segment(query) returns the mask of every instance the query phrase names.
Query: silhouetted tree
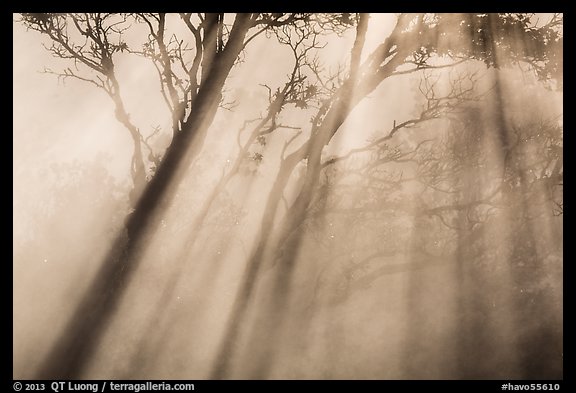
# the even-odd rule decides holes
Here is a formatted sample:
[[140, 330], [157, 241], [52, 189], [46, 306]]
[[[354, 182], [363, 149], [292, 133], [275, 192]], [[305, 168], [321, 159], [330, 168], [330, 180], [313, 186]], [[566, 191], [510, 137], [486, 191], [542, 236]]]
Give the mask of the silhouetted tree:
[[[259, 35], [271, 29], [313, 23], [310, 14], [237, 14], [231, 22], [225, 14], [179, 14], [180, 19], [191, 33], [192, 50], [186, 50], [182, 40], [165, 37], [167, 14], [89, 14], [22, 14], [22, 22], [27, 26], [48, 36], [54, 44], [48, 49], [57, 57], [71, 60], [77, 66], [85, 66], [97, 75], [84, 76], [78, 71], [69, 68], [57, 73], [60, 77], [81, 79], [105, 90], [115, 103], [116, 116], [129, 130], [133, 139], [135, 151], [132, 166], [136, 194], [144, 174], [141, 144], [147, 144], [125, 110], [120, 93], [120, 85], [114, 72], [114, 59], [125, 52], [141, 54], [151, 59], [158, 70], [162, 95], [171, 112], [173, 131], [172, 141], [161, 158], [151, 155], [152, 161], [158, 164], [153, 177], [145, 186], [134, 206], [134, 211], [126, 220], [126, 235], [116, 241], [89, 291], [81, 300], [69, 323], [38, 376], [49, 378], [72, 378], [81, 371], [119, 299], [128, 278], [134, 270], [147, 237], [152, 235], [158, 226], [159, 217], [169, 203], [179, 179], [199, 152], [222, 99], [223, 88], [230, 71], [249, 42]], [[122, 37], [134, 22], [143, 23], [150, 29], [150, 40], [144, 43], [141, 50], [132, 51]], [[336, 28], [343, 23], [322, 22]]]
[[[557, 57], [550, 59], [545, 48], [549, 43], [554, 50], [561, 41], [561, 34], [558, 30], [562, 17], [554, 16], [549, 24], [538, 28], [533, 26], [529, 15], [496, 14], [401, 14], [389, 36], [361, 63], [361, 56], [365, 38], [368, 15], [359, 15], [356, 30], [356, 39], [351, 50], [349, 72], [323, 103], [312, 120], [309, 138], [281, 161], [280, 168], [266, 204], [261, 224], [260, 237], [255, 244], [228, 325], [212, 378], [228, 378], [240, 327], [254, 300], [254, 293], [265, 264], [275, 269], [268, 295], [259, 309], [250, 346], [252, 359], [249, 375], [255, 378], [264, 378], [273, 362], [275, 342], [283, 326], [284, 310], [291, 291], [292, 279], [298, 252], [303, 238], [302, 226], [311, 206], [323, 167], [323, 149], [331, 140], [357, 104], [385, 80], [394, 76], [432, 69], [450, 67], [467, 60], [482, 60], [489, 67], [497, 68], [520, 62], [543, 65], [535, 68], [539, 75], [550, 68], [557, 70]], [[282, 217], [277, 217], [278, 206], [294, 170], [304, 160], [306, 168], [296, 197]], [[438, 108], [428, 107], [417, 121], [436, 118], [452, 104], [441, 99], [437, 100]], [[381, 136], [376, 143], [382, 143], [400, 131], [414, 124], [414, 119], [394, 124], [387, 135]], [[500, 121], [498, 132], [503, 151], [507, 145], [507, 130]]]
[[[231, 362], [238, 356], [234, 348], [251, 307], [256, 307], [255, 293], [265, 269], [272, 269], [267, 296], [256, 313], [254, 333], [249, 337], [253, 362], [247, 375], [259, 378], [266, 377], [275, 357], [273, 346], [285, 325], [284, 310], [291, 293], [294, 273], [309, 216], [326, 217], [332, 183], [329, 173], [340, 162], [362, 151], [374, 153], [374, 160], [362, 171], [363, 175], [377, 176], [378, 169], [399, 160], [413, 160], [425, 146], [424, 140], [407, 151], [391, 148], [388, 144], [407, 129], [455, 114], [463, 103], [471, 99], [472, 89], [465, 78], [456, 79], [447, 93], [438, 94], [429, 83], [424, 90], [425, 104], [414, 118], [399, 119], [362, 149], [340, 157], [325, 157], [324, 150], [358, 104], [385, 81], [398, 76], [429, 70], [452, 68], [464, 62], [477, 60], [497, 69], [513, 64], [526, 63], [545, 81], [558, 80], [554, 88], [561, 88], [562, 40], [562, 17], [556, 14], [543, 26], [534, 25], [533, 14], [400, 14], [391, 33], [369, 54], [364, 53], [369, 14], [238, 14], [233, 18], [223, 14], [178, 14], [190, 34], [190, 44], [174, 35], [167, 37], [167, 24], [172, 16], [165, 14], [22, 14], [25, 25], [48, 35], [55, 45], [49, 49], [58, 57], [69, 58], [95, 72], [96, 76], [86, 77], [69, 69], [59, 73], [61, 77], [81, 79], [104, 89], [115, 103], [117, 117], [132, 135], [135, 151], [132, 163], [135, 193], [145, 173], [141, 149], [148, 144], [125, 111], [114, 69], [114, 59], [123, 53], [140, 55], [151, 60], [157, 71], [163, 100], [169, 110], [173, 136], [169, 147], [161, 158], [151, 151], [150, 159], [156, 167], [126, 222], [126, 235], [115, 242], [92, 286], [80, 301], [68, 325], [37, 376], [44, 378], [75, 378], [81, 374], [133, 273], [149, 239], [155, 234], [162, 214], [170, 204], [178, 184], [201, 149], [217, 109], [223, 105], [223, 88], [230, 71], [249, 42], [262, 33], [274, 31], [281, 42], [293, 49], [296, 61], [288, 83], [274, 92], [270, 89], [268, 112], [257, 123], [245, 144], [239, 146], [239, 153], [231, 171], [224, 175], [200, 210], [195, 226], [204, 220], [216, 195], [221, 194], [228, 180], [239, 172], [251, 145], [266, 143], [266, 136], [283, 126], [277, 122], [279, 112], [289, 104], [301, 109], [315, 109], [309, 129], [287, 140], [281, 152], [278, 172], [265, 204], [258, 235], [253, 246], [213, 369], [212, 378], [229, 378], [232, 374]], [[353, 25], [357, 29], [346, 70], [328, 76], [316, 61], [307, 59], [306, 47], [315, 48], [314, 37], [322, 32], [341, 32]], [[132, 24], [144, 25], [149, 34], [141, 49], [134, 49], [122, 39]], [[496, 131], [503, 157], [511, 147], [509, 130], [501, 116]], [[427, 171], [431, 182], [437, 181], [442, 168], [421, 166]], [[253, 166], [259, 166], [266, 157], [259, 151], [249, 155]], [[426, 214], [444, 218], [442, 206], [424, 208]], [[284, 196], [289, 186], [296, 187], [290, 202]], [[184, 249], [197, 238], [194, 227]], [[386, 249], [363, 257], [370, 262]], [[78, 43], [68, 34], [68, 27], [76, 31]], [[303, 67], [310, 72], [304, 78]], [[470, 205], [455, 209], [461, 211]]]

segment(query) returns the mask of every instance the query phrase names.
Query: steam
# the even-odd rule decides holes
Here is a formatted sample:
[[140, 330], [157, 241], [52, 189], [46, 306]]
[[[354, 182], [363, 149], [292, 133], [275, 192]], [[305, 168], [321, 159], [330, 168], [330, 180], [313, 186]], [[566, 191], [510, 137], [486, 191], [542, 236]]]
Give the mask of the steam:
[[[229, 109], [219, 108], [203, 140], [192, 145], [198, 154], [179, 170], [162, 208], [139, 250], [138, 264], [125, 286], [79, 377], [89, 379], [510, 379], [562, 377], [562, 174], [562, 93], [550, 88], [529, 71], [515, 66], [490, 69], [475, 59], [444, 69], [397, 75], [382, 82], [365, 99], [361, 85], [352, 89], [354, 108], [341, 124], [334, 118], [336, 132], [319, 151], [317, 173], [313, 173], [313, 155], [290, 162], [301, 151], [314, 151], [309, 141], [317, 108], [289, 105], [274, 118], [279, 127], [268, 133], [257, 125], [268, 114], [272, 94], [283, 89], [295, 65], [294, 49], [262, 34], [247, 48], [225, 84], [224, 99], [236, 99]], [[42, 38], [14, 22], [14, 253], [13, 376], [17, 379], [34, 378], [65, 329], [115, 241], [125, 235], [124, 223], [133, 209], [129, 199], [132, 140], [114, 117], [114, 108], [102, 92], [72, 80], [64, 86], [37, 71], [37, 64], [62, 65], [41, 50]], [[150, 125], [145, 134], [158, 155], [167, 149], [173, 123], [158, 99], [155, 71], [143, 58], [120, 63], [117, 74], [126, 81], [122, 93], [133, 122]], [[340, 35], [328, 34], [313, 52], [328, 74], [349, 57], [356, 33], [352, 28]], [[396, 22], [394, 15], [373, 15], [369, 20], [362, 61], [387, 37]], [[437, 103], [440, 115], [421, 122], [421, 113]], [[389, 133], [400, 123], [413, 119], [407, 128]], [[296, 207], [305, 198], [310, 202], [301, 212]], [[149, 179], [156, 169], [147, 168]]]

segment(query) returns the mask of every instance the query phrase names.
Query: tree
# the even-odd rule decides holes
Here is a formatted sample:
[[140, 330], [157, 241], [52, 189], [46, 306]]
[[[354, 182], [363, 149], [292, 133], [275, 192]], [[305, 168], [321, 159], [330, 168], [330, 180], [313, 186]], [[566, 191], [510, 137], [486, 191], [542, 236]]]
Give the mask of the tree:
[[[266, 205], [260, 232], [262, 236], [254, 248], [233, 310], [212, 377], [223, 378], [228, 376], [234, 344], [238, 339], [239, 329], [250, 305], [264, 262], [275, 268], [273, 283], [258, 320], [251, 348], [258, 348], [252, 352], [254, 361], [251, 366], [255, 373], [251, 377], [264, 378], [273, 360], [273, 343], [277, 338], [283, 322], [283, 313], [289, 293], [297, 255], [304, 233], [301, 228], [310, 207], [322, 168], [322, 152], [358, 103], [385, 80], [396, 75], [453, 66], [466, 59], [480, 59], [490, 66], [498, 68], [507, 64], [501, 59], [511, 59], [512, 63], [525, 60], [547, 63], [547, 58], [538, 49], [553, 36], [556, 43], [561, 40], [555, 29], [560, 22], [556, 17], [538, 34], [529, 26], [530, 18], [525, 16], [476, 14], [451, 16], [420, 14], [401, 14], [392, 32], [360, 65], [368, 15], [360, 15], [356, 29], [356, 39], [352, 48], [349, 73], [342, 83], [322, 105], [313, 119], [309, 139], [281, 162], [280, 168]], [[299, 162], [306, 160], [306, 171], [296, 198], [274, 231], [277, 208], [290, 177]], [[420, 120], [428, 120], [439, 116], [444, 108], [451, 108], [453, 104], [440, 98], [435, 102], [439, 107], [430, 106], [421, 115]], [[506, 39], [511, 29], [517, 34], [526, 34], [527, 47], [510, 45]], [[389, 133], [377, 142], [384, 142], [399, 131], [413, 124], [413, 119], [393, 126]], [[500, 120], [500, 135], [503, 147], [507, 145], [505, 124]], [[452, 31], [459, 40], [443, 40], [437, 37]], [[435, 56], [450, 60], [447, 64], [438, 65], [434, 62]]]
[[[173, 122], [173, 138], [151, 180], [145, 187], [126, 222], [127, 234], [115, 242], [91, 289], [79, 303], [77, 314], [91, 317], [73, 318], [40, 374], [45, 377], [72, 377], [81, 369], [85, 360], [96, 343], [100, 327], [105, 325], [127, 279], [135, 267], [137, 256], [146, 243], [144, 237], [152, 235], [159, 221], [159, 216], [169, 202], [178, 180], [201, 148], [209, 127], [222, 100], [223, 86], [230, 71], [242, 51], [251, 40], [271, 28], [304, 23], [311, 18], [305, 14], [238, 14], [230, 26], [223, 14], [209, 14], [203, 15], [181, 14], [180, 17], [194, 38], [194, 54], [191, 62], [183, 56], [187, 54], [178, 38], [166, 44], [164, 33], [167, 14], [118, 15], [117, 14], [22, 14], [22, 22], [31, 28], [47, 35], [54, 44], [49, 48], [55, 56], [73, 60], [76, 66], [80, 64], [96, 72], [96, 76], [85, 77], [70, 68], [56, 74], [66, 78], [74, 78], [89, 82], [104, 90], [114, 100], [116, 116], [130, 132], [133, 139], [135, 151], [132, 161], [132, 172], [136, 194], [143, 181], [142, 153], [140, 144], [147, 142], [131, 122], [122, 102], [119, 83], [114, 72], [114, 57], [130, 50], [122, 37], [132, 21], [145, 23], [150, 28], [150, 41], [144, 44], [142, 54], [151, 58], [159, 71], [161, 91], [170, 110]], [[69, 29], [74, 29], [76, 36], [69, 35]], [[174, 70], [181, 67], [179, 75]], [[56, 362], [52, 359], [67, 359]]]
[[[359, 152], [340, 157], [325, 157], [324, 151], [358, 104], [386, 80], [426, 70], [452, 68], [468, 60], [480, 60], [490, 67], [501, 67], [526, 60], [545, 79], [557, 74], [561, 60], [561, 51], [550, 57], [550, 47], [561, 48], [561, 17], [555, 16], [544, 26], [534, 27], [530, 15], [467, 15], [400, 14], [390, 35], [369, 54], [364, 53], [369, 15], [342, 14], [313, 17], [303, 14], [238, 14], [231, 25], [223, 14], [179, 15], [193, 38], [193, 48], [190, 52], [184, 41], [174, 36], [167, 41], [165, 27], [169, 17], [163, 14], [113, 15], [82, 15], [24, 14], [24, 22], [49, 36], [57, 44], [53, 52], [60, 57], [70, 56], [102, 75], [88, 81], [104, 89], [113, 98], [117, 109], [122, 106], [113, 70], [113, 58], [124, 52], [142, 55], [152, 60], [159, 77], [162, 97], [171, 113], [173, 139], [126, 223], [126, 237], [117, 240], [93, 286], [81, 301], [73, 319], [40, 373], [41, 377], [73, 377], [79, 375], [97, 343], [103, 327], [108, 323], [149, 239], [153, 236], [181, 178], [199, 152], [222, 99], [222, 93], [227, 76], [245, 46], [259, 34], [272, 31], [294, 51], [295, 65], [287, 84], [269, 95], [270, 106], [240, 150], [232, 170], [221, 179], [199, 213], [197, 224], [204, 220], [216, 195], [222, 192], [229, 179], [237, 173], [250, 145], [266, 143], [267, 136], [284, 127], [276, 121], [280, 112], [288, 103], [301, 110], [314, 109], [310, 127], [287, 140], [281, 153], [278, 172], [265, 204], [258, 236], [249, 255], [247, 267], [212, 374], [214, 378], [229, 378], [240, 326], [255, 303], [255, 290], [260, 285], [263, 270], [270, 269], [273, 278], [267, 290], [270, 295], [257, 314], [256, 329], [260, 334], [249, 339], [260, 344], [250, 376], [265, 377], [274, 359], [272, 344], [281, 333], [284, 322], [282, 311], [289, 297], [298, 254], [305, 237], [303, 228], [312, 214], [326, 217], [324, 204], [329, 193], [329, 172], [335, 164]], [[406, 153], [389, 148], [385, 145], [410, 128], [453, 114], [460, 104], [469, 100], [471, 91], [463, 78], [454, 82], [451, 91], [439, 95], [428, 85], [424, 108], [413, 118], [395, 121], [387, 133], [376, 136], [362, 151], [374, 151], [377, 158], [371, 169], [417, 154], [421, 145]], [[346, 72], [327, 77], [316, 60], [308, 60], [306, 48], [315, 48], [314, 37], [323, 32], [336, 32], [351, 26], [357, 27]], [[138, 52], [118, 37], [118, 45], [111, 45], [110, 33], [122, 36], [125, 32], [113, 22], [119, 18], [121, 25], [129, 19], [149, 29], [149, 39]], [[74, 46], [64, 33], [67, 17], [81, 34], [87, 36], [87, 44]], [[503, 148], [509, 146], [506, 125], [498, 128]], [[267, 156], [255, 152], [251, 159], [257, 167]], [[290, 204], [284, 197], [289, 186], [296, 190]], [[147, 139], [135, 136], [135, 154]], [[64, 71], [63, 77], [84, 78], [71, 71]], [[138, 128], [127, 123], [127, 128], [138, 133]], [[527, 45], [514, 45], [518, 38]], [[285, 204], [284, 215], [280, 214], [283, 200]], [[197, 239], [192, 228], [191, 241]], [[127, 118], [120, 113], [119, 120]]]
[[[557, 201], [553, 190], [561, 180], [558, 147], [562, 145], [561, 130], [554, 118], [543, 120], [551, 111], [542, 108], [551, 97], [531, 87], [530, 102], [506, 103], [506, 120], [512, 130], [513, 146], [505, 169], [498, 160], [500, 149], [491, 124], [493, 91], [479, 100], [468, 102], [449, 120], [426, 124], [412, 132], [410, 141], [387, 147], [353, 163], [339, 162], [338, 169], [328, 173], [325, 182], [333, 188], [326, 201], [317, 201], [325, 213], [317, 214], [320, 207], [313, 208], [301, 230], [306, 231], [303, 255], [313, 255], [322, 260], [318, 279], [305, 288], [300, 284], [297, 291], [308, 291], [310, 309], [302, 310], [298, 320], [307, 320], [328, 305], [343, 312], [343, 303], [353, 303], [359, 296], [386, 295], [386, 286], [395, 284], [394, 276], [402, 276], [410, 282], [407, 296], [409, 320], [402, 351], [406, 378], [497, 378], [514, 373], [520, 378], [561, 376], [561, 326], [558, 302], [561, 291], [556, 285], [561, 282], [561, 222], [555, 218]], [[292, 322], [290, 332], [304, 332], [312, 330], [306, 322]], [[516, 91], [522, 83], [508, 75], [506, 91]], [[453, 308], [453, 315], [444, 311], [430, 312], [434, 307]], [[285, 333], [283, 341], [297, 340], [292, 333]], [[446, 291], [454, 291], [456, 307]], [[534, 352], [542, 354], [535, 360]]]

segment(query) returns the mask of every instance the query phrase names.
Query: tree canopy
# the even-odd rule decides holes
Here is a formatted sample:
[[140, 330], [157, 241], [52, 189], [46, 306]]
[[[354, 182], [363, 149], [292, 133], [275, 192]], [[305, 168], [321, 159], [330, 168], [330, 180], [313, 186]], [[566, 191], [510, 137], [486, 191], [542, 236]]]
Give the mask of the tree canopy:
[[[115, 239], [102, 240], [102, 262], [93, 264], [77, 303], [66, 305], [68, 318], [44, 345], [45, 357], [29, 375], [46, 378], [169, 376], [219, 379], [297, 377], [330, 378], [355, 377], [344, 369], [371, 358], [390, 366], [387, 371], [372, 365], [356, 372], [362, 378], [555, 378], [561, 375], [561, 306], [562, 134], [561, 109], [554, 105], [562, 89], [563, 18], [561, 14], [389, 14], [379, 33], [373, 20], [385, 16], [356, 13], [248, 13], [242, 14], [204, 13], [111, 13], [37, 14], [21, 14], [17, 22], [45, 37], [44, 46], [63, 66], [46, 67], [43, 72], [98, 88], [111, 100], [115, 118], [131, 137], [132, 155], [126, 158], [131, 186], [111, 203], [123, 207], [109, 218]], [[127, 69], [145, 63], [151, 72], [145, 76], [158, 87], [155, 101], [165, 107], [165, 117], [151, 127], [134, 114], [126, 97]], [[270, 62], [257, 54], [287, 59], [277, 66], [283, 76], [273, 77], [273, 70], [247, 78], [249, 68]], [[103, 177], [80, 165], [62, 173], [81, 173], [81, 181]], [[180, 345], [173, 373], [158, 364]], [[354, 342], [361, 346], [357, 356], [338, 358]], [[54, 192], [72, 200], [80, 198], [67, 186]], [[547, 320], [527, 323], [533, 311], [544, 312]], [[542, 363], [530, 360], [533, 353], [547, 347]], [[489, 355], [478, 354], [483, 346], [490, 349], [499, 362]], [[368, 320], [373, 309], [380, 310], [373, 325]], [[186, 355], [197, 344], [203, 355]], [[114, 181], [104, 176], [103, 184], [115, 189]], [[67, 263], [81, 259], [82, 247]], [[117, 345], [124, 353], [104, 351]], [[65, 210], [45, 220], [66, 216]], [[536, 227], [546, 228], [539, 240]], [[17, 258], [35, 258], [23, 252]]]

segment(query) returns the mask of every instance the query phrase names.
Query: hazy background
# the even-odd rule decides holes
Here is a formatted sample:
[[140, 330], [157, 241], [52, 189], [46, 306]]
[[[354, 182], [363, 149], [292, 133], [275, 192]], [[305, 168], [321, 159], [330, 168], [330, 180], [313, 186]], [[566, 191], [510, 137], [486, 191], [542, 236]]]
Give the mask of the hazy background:
[[[266, 378], [359, 379], [562, 378], [562, 216], [555, 209], [562, 198], [562, 189], [546, 181], [562, 158], [562, 93], [545, 88], [529, 73], [516, 68], [499, 71], [486, 70], [479, 61], [460, 65], [460, 72], [479, 71], [477, 91], [486, 95], [455, 123], [439, 119], [399, 133], [388, 145], [407, 155], [405, 160], [368, 168], [390, 151], [361, 153], [321, 175], [318, 188], [324, 187], [302, 227], [305, 234], [296, 257], [283, 313]], [[237, 135], [245, 120], [264, 112], [268, 92], [259, 84], [281, 87], [293, 64], [289, 50], [263, 35], [256, 39], [227, 81], [225, 96], [236, 101], [236, 107], [218, 112], [202, 151], [182, 181], [119, 306], [83, 376], [87, 378], [208, 379], [252, 247], [257, 241], [262, 212], [277, 172], [281, 150], [297, 131], [288, 128], [275, 131], [263, 145], [255, 143], [249, 152], [262, 154], [261, 162], [249, 159], [216, 199], [193, 244], [189, 243], [190, 224], [213, 187], [237, 155]], [[113, 103], [103, 92], [77, 80], [62, 81], [38, 71], [67, 67], [66, 62], [52, 58], [42, 46], [47, 39], [13, 22], [13, 46], [13, 268], [14, 379], [31, 378], [63, 328], [129, 213], [131, 138], [114, 117]], [[421, 73], [388, 79], [358, 105], [325, 150], [323, 156], [344, 155], [417, 112], [423, 102], [418, 90]], [[162, 131], [150, 140], [159, 153], [169, 144], [170, 118], [159, 97], [155, 71], [145, 59], [128, 57], [116, 64], [127, 109], [145, 136], [158, 126]], [[274, 266], [260, 273], [256, 294], [240, 330], [230, 378], [262, 376], [255, 368], [260, 331], [258, 310], [265, 310], [276, 275]], [[495, 113], [503, 112], [519, 139], [514, 173], [504, 172], [494, 132]], [[329, 68], [346, 61], [355, 36], [352, 28], [341, 37], [328, 35], [318, 55]], [[394, 15], [372, 15], [364, 54], [369, 53], [393, 29]], [[289, 108], [279, 117], [283, 123], [303, 130], [286, 152], [305, 140], [313, 111]], [[294, 200], [299, 179], [295, 174], [284, 196], [286, 206]], [[502, 84], [501, 105], [497, 105], [492, 87], [496, 77]], [[440, 72], [438, 85], [448, 84], [449, 72]], [[509, 188], [493, 192], [504, 177]], [[416, 153], [407, 153], [426, 140]]]

